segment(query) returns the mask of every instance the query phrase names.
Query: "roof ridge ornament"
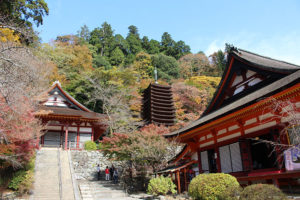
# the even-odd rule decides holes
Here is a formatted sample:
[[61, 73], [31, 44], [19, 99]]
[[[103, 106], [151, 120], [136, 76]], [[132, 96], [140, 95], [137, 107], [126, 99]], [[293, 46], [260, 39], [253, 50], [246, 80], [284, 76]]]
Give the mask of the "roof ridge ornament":
[[57, 80], [53, 82], [52, 86], [58, 84], [61, 88], [61, 82], [60, 84], [59, 80]]

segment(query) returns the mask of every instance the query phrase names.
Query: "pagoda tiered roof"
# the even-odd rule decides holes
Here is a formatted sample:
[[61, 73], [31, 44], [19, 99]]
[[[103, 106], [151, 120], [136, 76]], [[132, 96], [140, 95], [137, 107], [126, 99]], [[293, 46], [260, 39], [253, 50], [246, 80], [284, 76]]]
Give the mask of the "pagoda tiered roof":
[[168, 126], [174, 125], [176, 116], [175, 113], [175, 109], [173, 100], [171, 87], [169, 86], [160, 85], [155, 83], [151, 83], [148, 88], [144, 90], [143, 96], [143, 100], [142, 102], [143, 106], [142, 113], [142, 117], [146, 124], [152, 123], [157, 124], [162, 124]]

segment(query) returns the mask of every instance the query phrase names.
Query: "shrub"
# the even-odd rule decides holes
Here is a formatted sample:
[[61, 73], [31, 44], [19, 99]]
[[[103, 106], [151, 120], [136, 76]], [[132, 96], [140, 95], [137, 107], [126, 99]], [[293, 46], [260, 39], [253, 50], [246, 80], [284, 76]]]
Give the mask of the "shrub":
[[86, 141], [84, 144], [85, 151], [86, 150], [97, 150], [97, 146], [95, 142], [91, 141]]
[[228, 174], [220, 173], [217, 173], [213, 174], [201, 174], [194, 178], [191, 182], [189, 186], [189, 190], [188, 192], [190, 196], [194, 199], [201, 200], [212, 200], [219, 199], [217, 200], [237, 199], [238, 192], [240, 191], [240, 186], [236, 178]]
[[19, 192], [21, 194], [28, 193], [32, 185], [33, 181], [34, 172], [35, 162], [35, 154], [30, 160], [24, 167], [24, 169], [22, 169], [14, 173], [13, 176], [8, 185], [8, 188], [12, 189]]
[[103, 147], [102, 143], [98, 143], [97, 148], [98, 150], [102, 150], [103, 148]]
[[176, 185], [172, 182], [171, 178], [167, 177], [160, 176], [156, 178], [152, 178], [149, 183], [148, 186], [147, 192], [150, 194], [155, 195], [165, 195], [169, 193], [175, 194], [177, 192], [176, 189]]
[[273, 185], [265, 184], [254, 184], [244, 188], [243, 192], [241, 194], [240, 199], [243, 200], [282, 200], [287, 199], [287, 198], [283, 192], [278, 188]]
[[12, 189], [19, 192], [19, 193], [23, 194], [29, 192], [30, 189], [33, 182], [33, 170], [27, 170], [29, 171], [22, 170], [18, 170], [14, 175], [8, 186], [8, 188]]

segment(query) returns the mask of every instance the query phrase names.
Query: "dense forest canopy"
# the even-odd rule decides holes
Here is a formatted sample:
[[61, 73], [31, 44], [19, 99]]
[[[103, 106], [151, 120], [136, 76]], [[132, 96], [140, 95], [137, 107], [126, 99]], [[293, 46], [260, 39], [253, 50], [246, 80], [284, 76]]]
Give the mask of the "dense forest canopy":
[[[202, 52], [194, 54], [190, 53], [190, 48], [183, 40], [176, 41], [172, 38], [171, 34], [167, 32], [162, 33], [161, 40], [149, 39], [148, 36], [140, 36], [138, 27], [132, 25], [128, 27], [128, 32], [126, 36], [116, 33], [112, 26], [105, 21], [102, 25], [91, 30], [85, 25], [80, 28], [76, 34], [58, 36], [53, 42], [40, 45], [40, 51], [49, 58], [56, 67], [51, 80], [60, 80], [64, 88], [79, 101], [94, 111], [107, 114], [111, 113], [115, 113], [115, 117], [119, 116], [120, 119], [115, 119], [114, 127], [121, 127], [117, 125], [141, 123], [140, 115], [142, 91], [154, 80], [154, 69], [156, 68], [158, 72], [158, 79], [160, 84], [168, 84], [172, 85], [177, 109], [177, 125], [173, 128], [178, 128], [189, 122], [198, 118], [211, 98], [220, 78], [225, 66], [225, 54], [221, 50], [208, 57]], [[117, 105], [109, 105], [110, 109], [106, 109], [108, 105], [113, 103], [116, 94], [123, 94], [122, 101], [128, 106], [120, 110]], [[98, 94], [111, 87], [111, 91], [105, 91], [111, 99]], [[130, 117], [124, 117], [126, 112], [130, 112]], [[112, 132], [120, 130], [113, 128]], [[121, 130], [127, 130], [124, 126]]]

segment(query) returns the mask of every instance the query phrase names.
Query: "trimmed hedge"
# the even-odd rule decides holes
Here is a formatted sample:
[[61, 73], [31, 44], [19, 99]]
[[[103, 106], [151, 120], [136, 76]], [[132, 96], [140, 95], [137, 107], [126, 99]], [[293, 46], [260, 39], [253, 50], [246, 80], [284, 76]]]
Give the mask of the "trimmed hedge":
[[199, 200], [229, 200], [238, 199], [238, 197], [237, 197], [239, 193], [241, 188], [236, 178], [228, 174], [220, 173], [212, 173], [210, 174], [201, 174], [192, 179], [192, 180], [189, 186], [189, 190], [188, 192], [190, 196], [194, 199]]
[[240, 200], [287, 200], [287, 198], [283, 192], [278, 188], [273, 185], [267, 184], [252, 184], [254, 185], [250, 185], [244, 188], [243, 192], [241, 193]]
[[166, 177], [160, 176], [159, 177], [151, 179], [148, 185], [148, 189], [147, 190], [148, 194], [157, 195], [165, 195], [170, 193], [175, 194], [177, 193], [176, 188], [176, 186], [172, 181], [170, 177]]
[[97, 150], [97, 144], [95, 142], [91, 141], [86, 141], [84, 144], [84, 149], [87, 150]]

